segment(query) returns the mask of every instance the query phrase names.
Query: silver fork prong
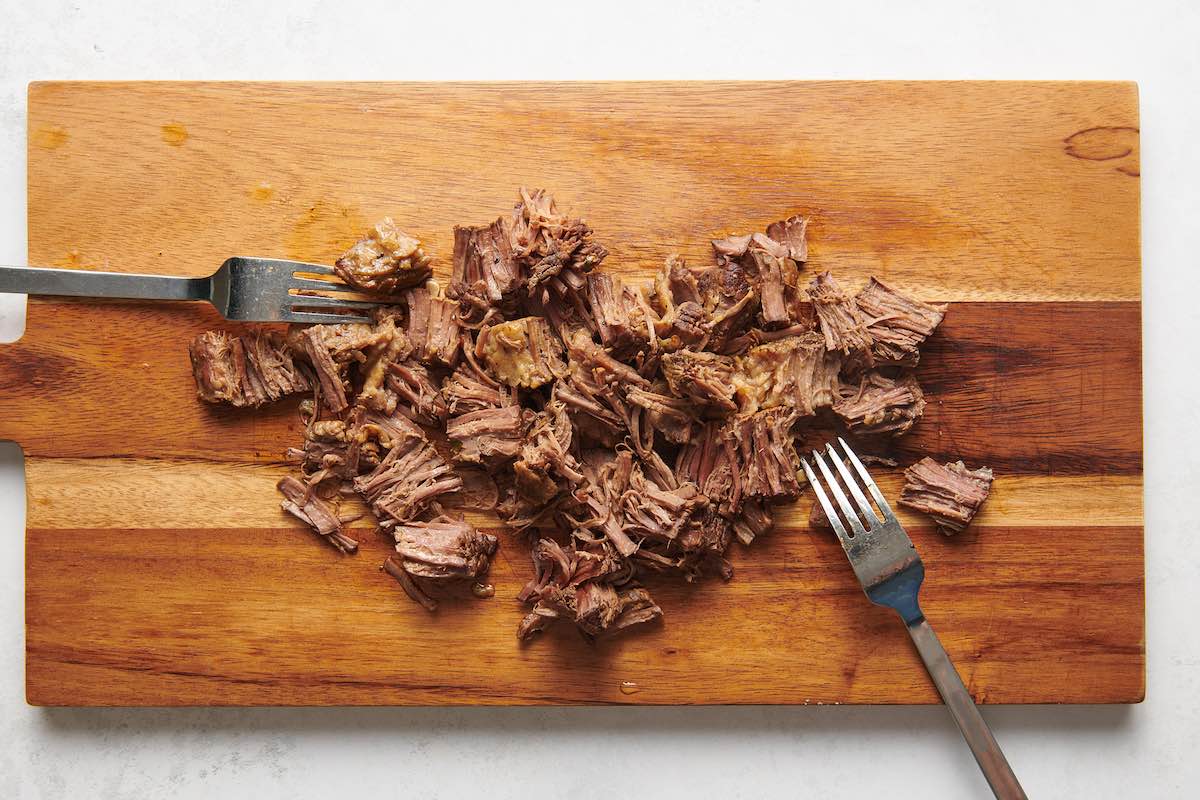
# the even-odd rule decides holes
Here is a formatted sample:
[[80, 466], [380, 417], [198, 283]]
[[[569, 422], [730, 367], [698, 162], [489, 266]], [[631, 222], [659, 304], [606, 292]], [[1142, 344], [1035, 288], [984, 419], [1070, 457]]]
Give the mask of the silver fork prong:
[[852, 505], [838, 484], [837, 478], [833, 475], [819, 451], [813, 450], [813, 456], [825, 478], [830, 491], [834, 496], [843, 512], [854, 534], [861, 535], [866, 533]]
[[807, 460], [802, 458], [801, 463], [805, 473], [817, 499], [825, 513], [827, 518], [837, 535], [843, 540], [847, 538], [847, 532], [840, 519], [833, 505], [829, 500], [821, 485], [820, 481], [810, 466]]
[[336, 275], [335, 271], [329, 266], [317, 264], [301, 263], [297, 262], [293, 274], [301, 274]]
[[296, 277], [292, 277], [289, 282], [289, 288], [294, 289], [331, 291], [355, 291], [345, 283], [315, 279]]
[[853, 464], [869, 492], [884, 515], [884, 521], [891, 521], [896, 519], [895, 515], [878, 486], [857, 456], [844, 439], [839, 436], [838, 440], [847, 456]]
[[841, 476], [845, 485], [857, 503], [864, 522], [868, 528], [872, 529], [882, 524], [882, 520], [878, 516], [870, 503], [860, 489], [853, 475], [843, 463], [832, 443], [828, 443], [827, 448], [830, 459]]
[[348, 308], [357, 309], [371, 309], [379, 306], [379, 302], [371, 301], [354, 300], [311, 294], [289, 294], [289, 306], [294, 307]]
[[313, 312], [296, 312], [285, 309], [281, 316], [281, 321], [296, 323], [321, 324], [360, 323], [372, 323], [371, 317], [359, 315]]

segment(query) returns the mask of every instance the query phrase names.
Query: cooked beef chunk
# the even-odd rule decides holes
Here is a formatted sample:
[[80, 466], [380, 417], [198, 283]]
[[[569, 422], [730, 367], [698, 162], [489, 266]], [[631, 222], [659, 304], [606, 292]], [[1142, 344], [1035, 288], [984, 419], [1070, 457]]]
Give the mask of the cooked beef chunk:
[[405, 331], [412, 344], [415, 356], [423, 365], [453, 367], [458, 361], [462, 339], [456, 304], [442, 295], [436, 283], [431, 281], [424, 286], [412, 289], [404, 293], [408, 311]]
[[876, 364], [915, 367], [919, 359], [919, 347], [933, 332], [944, 316], [945, 306], [937, 306], [908, 298], [896, 292], [874, 277], [856, 296], [855, 302], [867, 319], [869, 332], [873, 340], [873, 355]]
[[704, 326], [706, 334], [705, 347], [717, 352], [722, 352], [729, 342], [737, 338], [749, 329], [760, 309], [759, 296], [739, 261], [729, 260], [721, 264], [698, 273], [697, 282], [706, 318]]
[[698, 435], [680, 449], [675, 463], [675, 472], [679, 479], [693, 482], [708, 499], [727, 517], [734, 517], [740, 509], [742, 500], [737, 448], [732, 435], [721, 423], [709, 422], [700, 427]]
[[820, 502], [815, 499], [811, 507], [808, 520], [808, 525], [813, 528], [828, 530], [832, 529], [831, 524]]
[[410, 437], [392, 447], [377, 467], [371, 473], [354, 479], [354, 489], [366, 499], [384, 527], [414, 521], [441, 495], [462, 489], [462, 480], [423, 437]]
[[851, 431], [861, 434], [886, 434], [894, 436], [907, 432], [922, 415], [925, 405], [924, 395], [914, 376], [906, 374], [898, 378], [891, 378], [873, 371], [864, 374], [856, 384], [842, 384], [840, 391], [840, 397], [833, 405], [833, 411], [844, 421]]
[[868, 369], [875, 364], [872, 350], [874, 342], [868, 328], [869, 320], [853, 299], [838, 285], [828, 271], [814, 278], [808, 289], [828, 350], [841, 352], [845, 357], [845, 366], [855, 370]]
[[798, 263], [805, 263], [808, 259], [808, 252], [806, 234], [809, 220], [799, 215], [794, 215], [786, 219], [770, 224], [766, 229], [766, 235], [772, 240], [784, 246], [787, 250], [787, 257]]
[[418, 363], [409, 362], [391, 363], [387, 370], [386, 387], [394, 392], [399, 401], [398, 408], [417, 423], [430, 426], [440, 425], [446, 418], [448, 411], [444, 398], [427, 370]]
[[826, 350], [823, 336], [815, 333], [808, 333], [801, 336], [788, 337], [751, 348], [747, 354], [737, 359], [737, 368], [732, 378], [740, 414], [751, 414], [759, 410], [783, 406], [793, 408], [799, 416], [811, 416], [818, 410], [832, 405], [839, 386], [840, 354]]
[[698, 422], [695, 412], [695, 404], [689, 400], [671, 396], [667, 385], [657, 385], [652, 391], [636, 386], [629, 386], [626, 391], [626, 398], [630, 404], [643, 410], [646, 418], [646, 428], [662, 434], [666, 441], [678, 444], [689, 442], [693, 433], [693, 426]]
[[513, 467], [517, 492], [533, 506], [542, 506], [552, 501], [560, 492], [568, 490], [584, 480], [579, 464], [571, 452], [573, 430], [564, 403], [551, 403], [534, 417]]
[[652, 321], [660, 347], [669, 351], [702, 345], [708, 338], [708, 319], [695, 275], [678, 255], [671, 255], [653, 282], [652, 307], [659, 319]]
[[316, 486], [331, 478], [340, 481], [353, 479], [359, 472], [362, 458], [362, 447], [366, 439], [364, 432], [357, 425], [358, 418], [318, 420], [311, 417], [306, 426], [303, 449], [291, 449], [286, 453], [292, 460], [299, 461], [302, 471], [310, 486]]
[[[471, 359], [461, 365], [443, 381], [442, 394], [450, 414], [457, 415], [473, 411], [496, 408], [516, 404], [515, 390], [505, 386], [490, 376]], [[470, 353], [473, 348], [467, 347], [464, 352]]]
[[578, 542], [566, 547], [551, 539], [543, 538], [536, 542], [532, 552], [535, 575], [518, 596], [523, 601], [534, 605], [518, 627], [518, 639], [526, 640], [558, 619], [572, 620], [586, 639], [606, 635], [661, 618], [662, 612], [645, 589], [628, 584], [629, 573], [622, 561], [602, 546], [580, 549]]
[[592, 340], [585, 331], [576, 330], [566, 338], [565, 343], [572, 365], [572, 370], [582, 370], [587, 372], [594, 383], [598, 386], [618, 388], [632, 385], [649, 388], [650, 382], [632, 367], [616, 359]]
[[[496, 539], [446, 515], [446, 508], [492, 510], [510, 529], [534, 537], [534, 576], [518, 597], [533, 607], [518, 627], [522, 640], [559, 619], [569, 620], [589, 640], [662, 617], [662, 611], [635, 580], [652, 571], [691, 580], [710, 575], [733, 577], [726, 553], [735, 537], [746, 545], [772, 528], [775, 504], [794, 500], [802, 490], [795, 447], [822, 445], [836, 419], [879, 444], [907, 430], [921, 414], [925, 399], [910, 372], [920, 347], [941, 320], [942, 308], [903, 297], [875, 279], [852, 299], [825, 272], [803, 288], [799, 278], [808, 256], [805, 219], [794, 215], [758, 233], [712, 241], [716, 264], [697, 271], [672, 255], [650, 285], [637, 286], [596, 268], [607, 254], [585, 223], [560, 212], [546, 192], [522, 190], [514, 211], [487, 226], [456, 228], [450, 297], [443, 296], [418, 242], [384, 221], [337, 263], [344, 280], [368, 291], [401, 293], [399, 304], [375, 308], [371, 323], [293, 328], [285, 339], [273, 334], [238, 338], [214, 332], [198, 337], [190, 349], [199, 393], [203, 400], [253, 406], [310, 388], [314, 395], [300, 403], [304, 445], [286, 452], [301, 474], [280, 482], [284, 507], [337, 547], [353, 552], [335, 498], [352, 490], [364, 497], [380, 528], [395, 536], [398, 552], [382, 565], [415, 601], [433, 611], [437, 586], [478, 581], [497, 547]], [[925, 481], [905, 490], [946, 528], [965, 524], [977, 503], [983, 473], [948, 464], [952, 479], [927, 476], [925, 461], [909, 470]], [[472, 593], [488, 597], [493, 589], [475, 583]]]
[[401, 330], [396, 329], [394, 317], [389, 316], [381, 319], [376, 323], [376, 330], [386, 332], [388, 337], [367, 349], [366, 353], [367, 359], [362, 371], [362, 387], [356, 403], [390, 415], [396, 409], [397, 397], [385, 387], [389, 371], [400, 360], [408, 357], [412, 349], [406, 336]]
[[317, 377], [320, 387], [320, 399], [326, 409], [335, 414], [344, 411], [349, 405], [346, 384], [348, 368], [351, 363], [364, 363], [368, 361], [367, 352], [377, 346], [391, 342], [396, 333], [394, 326], [381, 326], [377, 329], [369, 324], [350, 323], [345, 324], [313, 326], [298, 333], [297, 338]]
[[[575, 428], [582, 438], [597, 442], [606, 447], [613, 447], [628, 433], [629, 409], [613, 386], [604, 386], [597, 383], [591, 372], [572, 356], [568, 363], [568, 375], [555, 382], [551, 395], [554, 401], [563, 403]], [[631, 392], [638, 387], [631, 387]]]
[[740, 514], [732, 520], [733, 530], [739, 540], [745, 545], [749, 545], [753, 540], [769, 531], [774, 523], [772, 507], [764, 501], [759, 499], [751, 499], [744, 503]]
[[456, 520], [443, 515], [427, 522], [414, 522], [395, 526], [392, 531], [399, 556], [399, 567], [409, 580], [402, 579], [393, 568], [385, 567], [401, 584], [410, 597], [431, 611], [436, 609], [438, 602], [429, 596], [429, 587], [441, 584], [479, 581], [486, 574], [498, 545], [496, 536], [481, 533], [464, 521]]
[[524, 437], [525, 419], [520, 406], [510, 406], [481, 408], [449, 419], [446, 424], [446, 435], [457, 448], [454, 457], [462, 462], [482, 464], [494, 467], [514, 459], [520, 451]]
[[542, 189], [529, 190], [521, 188], [519, 201], [514, 209], [509, 227], [510, 243], [515, 260], [521, 265], [530, 295], [544, 285], [553, 283], [576, 290], [582, 288], [585, 274], [589, 272], [607, 256], [607, 249], [590, 239], [592, 231], [582, 220], [570, 218], [559, 212], [552, 197]]
[[597, 271], [587, 276], [587, 298], [597, 334], [602, 345], [615, 355], [630, 356], [645, 349], [652, 344], [657, 345], [657, 339], [654, 333], [654, 320], [645, 299], [635, 290], [623, 284], [619, 277]]
[[732, 565], [723, 557], [732, 540], [733, 527], [726, 517], [710, 511], [699, 513], [679, 538], [679, 546], [683, 552], [674, 568], [680, 570], [689, 581], [709, 573], [714, 572], [726, 580], [731, 579], [733, 574]]
[[342, 256], [335, 262], [334, 271], [349, 285], [367, 292], [390, 294], [421, 283], [431, 275], [430, 260], [423, 251], [419, 240], [399, 230], [390, 218], [384, 218]]
[[677, 395], [694, 401], [703, 409], [717, 416], [728, 414], [738, 409], [734, 401], [735, 389], [733, 384], [734, 362], [732, 358], [711, 353], [681, 350], [673, 353], [664, 354], [662, 358], [662, 372], [672, 391]]
[[[687, 525], [693, 513], [707, 504], [708, 499], [701, 494], [696, 484], [689, 481], [662, 486], [647, 476], [629, 451], [621, 451], [607, 469], [598, 470], [597, 477], [604, 496], [601, 502], [593, 504], [593, 509], [599, 510], [603, 506], [611, 518], [604, 521], [599, 532], [604, 533], [622, 555], [633, 555], [637, 548], [630, 546], [636, 536], [638, 541], [649, 540], [665, 543], [672, 543]], [[615, 537], [610, 536], [610, 523], [620, 527], [621, 534]]]
[[453, 269], [448, 295], [459, 301], [462, 319], [472, 322], [483, 321], [492, 310], [512, 308], [517, 293], [525, 284], [513, 253], [507, 223], [502, 219], [498, 219], [490, 225], [477, 227], [454, 227]]
[[802, 489], [796, 475], [799, 459], [794, 449], [791, 430], [796, 417], [791, 409], [781, 407], [758, 412], [748, 417], [735, 419], [732, 425], [732, 434], [737, 446], [741, 468], [739, 479], [742, 492], [745, 496], [779, 500], [795, 499]]
[[537, 388], [564, 374], [566, 368], [562, 358], [562, 343], [541, 317], [526, 317], [484, 328], [480, 333], [475, 352], [495, 377], [511, 387]]
[[785, 327], [800, 322], [803, 314], [803, 295], [799, 283], [799, 266], [807, 259], [806, 220], [797, 215], [768, 226], [766, 234], [758, 233], [742, 236], [734, 236], [712, 242], [716, 259], [724, 281], [739, 296], [747, 289], [753, 289], [759, 300], [763, 328], [771, 329]]
[[285, 496], [281, 503], [282, 508], [312, 527], [314, 531], [343, 553], [352, 554], [357, 551], [357, 542], [345, 535], [343, 522], [332, 505], [318, 497], [309, 488], [295, 478], [289, 476], [278, 481], [277, 488]]
[[930, 457], [925, 457], [905, 470], [905, 482], [900, 493], [899, 504], [931, 516], [943, 534], [952, 535], [967, 527], [989, 495], [993, 477], [992, 471], [986, 467], [970, 471], [961, 460], [941, 466]]
[[257, 407], [285, 396], [307, 390], [310, 382], [295, 364], [290, 346], [279, 334], [261, 332], [239, 338], [220, 331], [209, 331], [199, 335], [190, 343], [189, 353], [199, 398], [210, 403], [225, 402], [237, 407]]

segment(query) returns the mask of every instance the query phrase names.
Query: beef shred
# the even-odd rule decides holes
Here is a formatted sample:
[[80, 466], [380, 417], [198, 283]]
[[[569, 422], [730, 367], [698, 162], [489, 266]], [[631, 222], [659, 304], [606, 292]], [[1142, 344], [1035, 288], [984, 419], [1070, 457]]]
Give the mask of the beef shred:
[[976, 470], [969, 470], [962, 461], [940, 464], [926, 456], [905, 470], [905, 480], [899, 499], [901, 505], [929, 515], [945, 535], [953, 535], [967, 527], [988, 497], [993, 479], [993, 472], [987, 466]]
[[[397, 549], [382, 566], [414, 601], [431, 610], [450, 588], [471, 586], [479, 597], [493, 591], [482, 584], [499, 540], [448, 514], [448, 509], [493, 510], [508, 528], [532, 542], [533, 576], [517, 596], [530, 607], [516, 630], [521, 641], [563, 620], [591, 641], [656, 621], [664, 614], [644, 584], [654, 575], [694, 580], [734, 576], [728, 552], [735, 538], [746, 546], [770, 532], [779, 507], [804, 492], [796, 446], [826, 440], [833, 429], [882, 441], [905, 433], [919, 420], [926, 400], [913, 374], [922, 347], [946, 309], [903, 296], [874, 278], [854, 296], [826, 272], [801, 282], [809, 256], [806, 217], [793, 215], [758, 232], [713, 240], [713, 263], [694, 267], [671, 255], [651, 282], [639, 286], [600, 266], [608, 254], [585, 221], [563, 212], [545, 190], [521, 190], [514, 208], [488, 225], [455, 227], [450, 280], [444, 293], [419, 242], [385, 219], [337, 261], [336, 271], [350, 285], [387, 297], [370, 324], [325, 325], [239, 337], [213, 331], [195, 338], [190, 351], [198, 394], [205, 401], [252, 407], [302, 392], [303, 443], [286, 451], [299, 472], [278, 482], [283, 507], [344, 553], [356, 551], [337, 509], [342, 496], [357, 494]], [[902, 503], [931, 513], [945, 530], [962, 528], [986, 496], [990, 472], [924, 460], [910, 468]]]
[[369, 292], [384, 294], [392, 294], [402, 289], [420, 284], [431, 275], [430, 260], [423, 251], [419, 240], [399, 230], [390, 218], [385, 218], [375, 226], [340, 258], [335, 262], [334, 271], [350, 286]]
[[438, 603], [430, 594], [433, 586], [480, 581], [486, 574], [499, 541], [494, 535], [479, 533], [471, 524], [442, 515], [426, 522], [413, 522], [396, 526], [393, 530], [398, 557], [390, 557], [383, 568], [396, 579], [409, 597], [431, 611], [436, 610]]
[[914, 300], [901, 295], [873, 277], [855, 298], [855, 303], [868, 320], [868, 329], [873, 340], [872, 354], [875, 364], [915, 367], [919, 359], [919, 347], [940, 323], [944, 315], [945, 307]]
[[227, 403], [236, 407], [257, 407], [288, 395], [306, 391], [310, 381], [296, 364], [289, 344], [278, 334], [259, 332], [248, 336], [236, 337], [220, 331], [210, 331], [198, 335], [190, 344], [189, 351], [198, 397], [209, 403]]

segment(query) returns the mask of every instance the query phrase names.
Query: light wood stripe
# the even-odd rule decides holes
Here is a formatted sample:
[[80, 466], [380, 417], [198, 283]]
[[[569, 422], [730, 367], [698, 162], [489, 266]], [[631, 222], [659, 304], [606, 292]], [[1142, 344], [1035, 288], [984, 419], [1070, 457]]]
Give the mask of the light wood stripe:
[[[852, 283], [876, 274], [902, 288], [945, 300], [1136, 300], [1140, 293], [1136, 85], [1129, 83], [807, 83], [534, 84], [161, 84], [42, 83], [30, 86], [29, 240], [32, 263], [204, 275], [232, 254], [275, 255], [329, 263], [370, 223], [387, 214], [423, 238], [442, 269], [450, 262], [453, 224], [486, 223], [511, 206], [517, 185], [550, 186], [563, 204], [587, 217], [625, 275], [647, 277], [674, 250], [701, 264], [711, 260], [708, 238], [728, 232], [751, 232], [794, 212], [809, 214], [813, 262]], [[1102, 125], [1121, 158], [1097, 160], [1065, 140]]]
[[[63, 459], [29, 458], [26, 462], [30, 527], [47, 529], [234, 528], [272, 528], [290, 526], [292, 518], [280, 510], [274, 484], [291, 470], [287, 466], [123, 459]], [[1142, 481], [1140, 476], [1111, 476], [1053, 477], [1000, 475], [976, 525], [1013, 527], [1077, 525], [1081, 518], [1096, 526], [1140, 525], [1142, 520]], [[782, 528], [805, 527], [810, 500], [805, 499], [783, 510], [777, 524]], [[902, 477], [895, 471], [874, 470], [887, 497], [894, 501], [898, 495]], [[471, 522], [485, 527], [499, 525], [494, 515], [468, 514]], [[926, 525], [928, 520], [897, 507], [901, 519], [908, 525]], [[347, 514], [363, 509], [356, 498], [343, 504]], [[370, 527], [368, 519], [352, 523], [353, 527]]]

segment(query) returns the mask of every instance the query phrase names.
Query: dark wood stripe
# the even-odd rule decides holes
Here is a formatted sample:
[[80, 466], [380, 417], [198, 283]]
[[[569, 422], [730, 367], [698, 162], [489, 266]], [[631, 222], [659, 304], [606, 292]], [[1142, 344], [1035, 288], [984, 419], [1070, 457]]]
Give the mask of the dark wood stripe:
[[[925, 418], [897, 445], [904, 462], [928, 453], [941, 459], [962, 458], [1011, 474], [1138, 474], [1142, 467], [1140, 333], [1140, 303], [1115, 302], [1015, 303], [953, 303], [941, 328], [929, 343], [918, 374], [929, 395]], [[196, 399], [185, 345], [194, 334], [211, 327], [228, 327], [210, 310], [197, 306], [167, 308], [137, 303], [102, 304], [32, 303], [29, 333], [20, 343], [0, 347], [0, 437], [17, 440], [29, 455], [76, 457], [111, 456], [198, 458], [217, 461], [277, 462], [284, 449], [297, 441], [300, 429], [293, 400], [256, 411], [207, 406]]]

